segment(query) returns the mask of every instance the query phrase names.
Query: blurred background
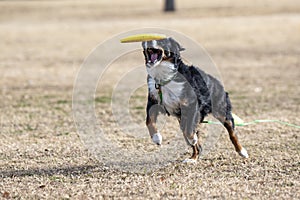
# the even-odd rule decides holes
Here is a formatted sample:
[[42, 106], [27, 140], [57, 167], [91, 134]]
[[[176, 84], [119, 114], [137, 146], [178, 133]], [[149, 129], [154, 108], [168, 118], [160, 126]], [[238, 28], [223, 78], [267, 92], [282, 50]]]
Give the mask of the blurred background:
[[[203, 46], [213, 58], [221, 73], [225, 84], [234, 95], [237, 83], [241, 83], [241, 87], [237, 88], [239, 95], [255, 95], [264, 90], [275, 92], [274, 87], [281, 91], [290, 88], [284, 78], [296, 79], [293, 85], [299, 80], [294, 71], [300, 68], [294, 68], [298, 63], [300, 35], [299, 22], [300, 3], [296, 0], [275, 1], [271, 0], [244, 0], [240, 1], [228, 0], [197, 1], [193, 0], [174, 0], [174, 11], [165, 12], [167, 1], [161, 0], [146, 1], [140, 0], [115, 1], [105, 0], [98, 1], [44, 0], [20, 1], [10, 0], [0, 2], [1, 13], [0, 18], [1, 55], [0, 72], [3, 97], [6, 99], [10, 96], [29, 94], [36, 93], [56, 93], [58, 87], [61, 91], [66, 90], [65, 94], [71, 100], [72, 87], [78, 70], [84, 59], [98, 44], [115, 35], [129, 30], [148, 27], [165, 28], [178, 31], [192, 38]], [[294, 96], [293, 91], [285, 95]], [[266, 102], [264, 98], [256, 101]], [[247, 115], [247, 111], [242, 111]]]

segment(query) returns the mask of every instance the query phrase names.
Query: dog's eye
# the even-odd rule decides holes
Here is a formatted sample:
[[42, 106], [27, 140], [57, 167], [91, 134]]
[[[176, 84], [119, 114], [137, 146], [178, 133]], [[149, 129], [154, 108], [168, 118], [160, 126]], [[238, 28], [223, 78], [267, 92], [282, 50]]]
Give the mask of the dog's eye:
[[154, 53], [158, 53], [159, 50], [154, 48], [147, 48], [147, 52], [151, 54]]
[[165, 56], [169, 57], [171, 55], [170, 52], [165, 50], [164, 52]]

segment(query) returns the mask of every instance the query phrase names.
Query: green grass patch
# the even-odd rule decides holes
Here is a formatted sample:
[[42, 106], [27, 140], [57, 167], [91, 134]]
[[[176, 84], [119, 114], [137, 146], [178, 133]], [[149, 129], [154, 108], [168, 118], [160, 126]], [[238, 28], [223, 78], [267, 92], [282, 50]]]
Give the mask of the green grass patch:
[[142, 110], [146, 109], [142, 106], [137, 106], [133, 108], [136, 110]]
[[70, 101], [66, 100], [59, 100], [55, 103], [60, 104], [66, 104], [70, 103]]
[[107, 96], [103, 96], [101, 97], [97, 97], [95, 98], [95, 102], [100, 103], [110, 103], [112, 99], [110, 99], [112, 98]]

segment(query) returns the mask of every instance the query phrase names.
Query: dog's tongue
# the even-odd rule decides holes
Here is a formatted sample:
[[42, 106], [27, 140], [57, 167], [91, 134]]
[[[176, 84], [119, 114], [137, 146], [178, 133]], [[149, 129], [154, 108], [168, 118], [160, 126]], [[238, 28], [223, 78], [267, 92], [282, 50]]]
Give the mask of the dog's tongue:
[[155, 61], [156, 59], [157, 61], [158, 55], [157, 53], [153, 53], [152, 55], [151, 53], [151, 62], [154, 63]]

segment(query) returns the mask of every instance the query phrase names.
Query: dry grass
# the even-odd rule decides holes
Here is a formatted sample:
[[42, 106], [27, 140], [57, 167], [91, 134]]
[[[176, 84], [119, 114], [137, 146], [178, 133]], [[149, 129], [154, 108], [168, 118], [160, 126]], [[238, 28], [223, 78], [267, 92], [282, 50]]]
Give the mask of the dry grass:
[[[206, 48], [218, 66], [227, 89], [231, 95], [235, 113], [247, 121], [260, 118], [271, 118], [300, 124], [299, 112], [300, 56], [300, 3], [295, 0], [280, 2], [272, 0], [239, 2], [219, 0], [206, 2], [186, 1], [178, 1], [178, 12], [174, 14], [165, 14], [161, 12], [161, 1], [148, 2], [132, 0], [128, 1], [102, 1], [98, 3], [91, 1], [6, 1], [0, 1], [1, 12], [0, 17], [1, 58], [0, 69], [1, 102], [0, 123], [0, 191], [2, 198], [31, 199], [80, 199], [93, 198], [156, 199], [160, 198], [173, 199], [300, 199], [300, 183], [299, 179], [300, 169], [299, 154], [300, 150], [299, 129], [270, 123], [238, 128], [240, 139], [251, 155], [248, 160], [241, 159], [234, 151], [226, 134], [221, 135], [217, 148], [195, 165], [187, 165], [177, 162], [150, 173], [138, 173], [122, 172], [105, 166], [86, 151], [77, 134], [72, 115], [72, 90], [77, 71], [86, 55], [98, 44], [114, 34], [136, 28], [151, 26], [174, 29], [192, 37]], [[99, 113], [106, 114], [103, 119], [107, 130], [116, 131], [110, 118], [107, 98], [100, 99], [111, 89], [103, 90], [99, 87], [99, 98], [95, 105]], [[143, 93], [139, 92], [139, 98], [133, 111], [141, 120], [145, 114], [139, 108], [144, 105]]]

